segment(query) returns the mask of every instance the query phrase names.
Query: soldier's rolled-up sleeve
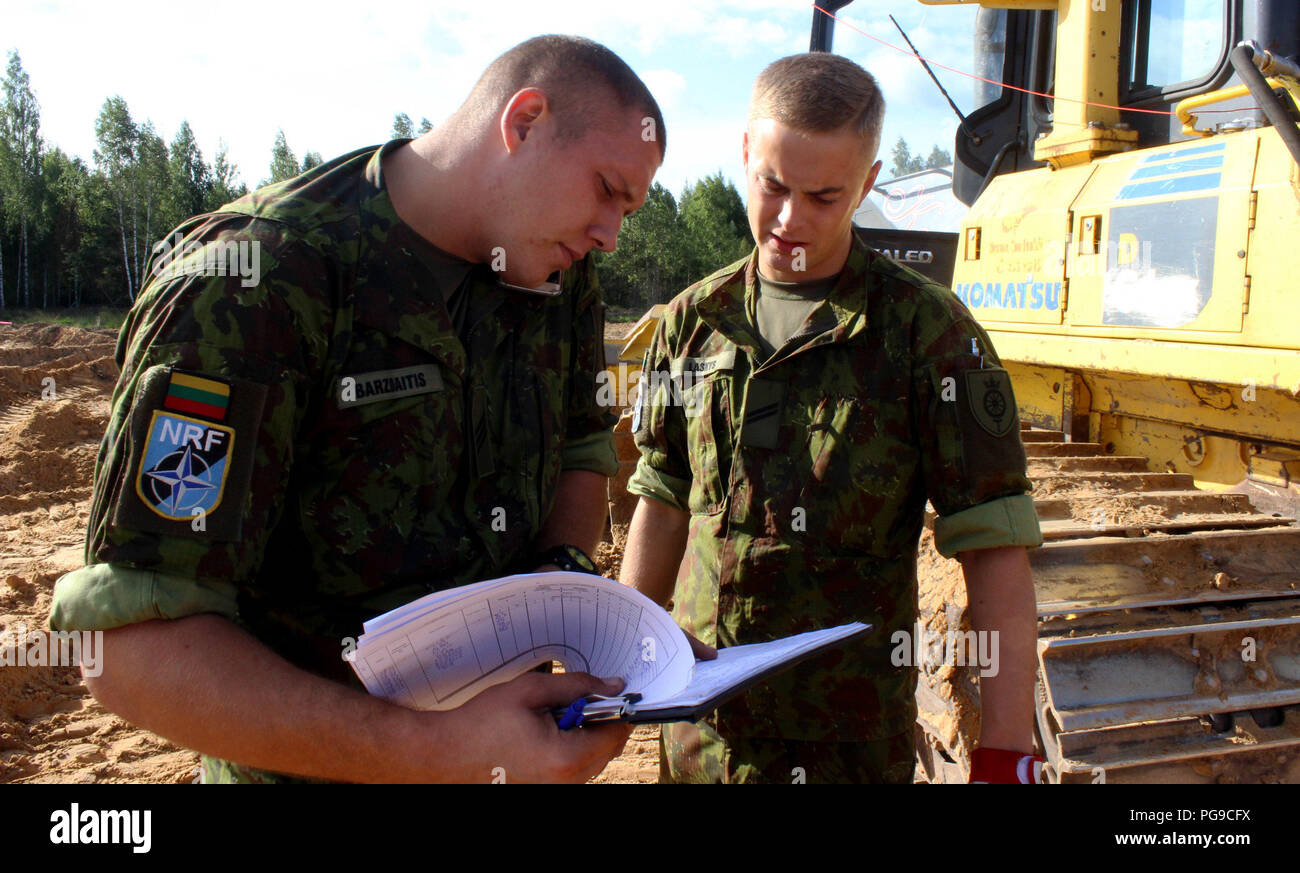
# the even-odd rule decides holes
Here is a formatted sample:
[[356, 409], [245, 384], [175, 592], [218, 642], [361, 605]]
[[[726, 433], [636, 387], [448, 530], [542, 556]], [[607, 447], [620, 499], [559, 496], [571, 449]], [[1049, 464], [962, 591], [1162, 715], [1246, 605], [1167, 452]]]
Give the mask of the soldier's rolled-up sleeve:
[[[103, 629], [159, 618], [173, 619], [208, 611], [238, 620], [238, 591], [256, 577], [270, 534], [284, 511], [296, 435], [311, 394], [314, 372], [324, 360], [331, 331], [316, 258], [307, 252], [281, 247], [276, 233], [261, 238], [246, 218], [237, 217], [238, 231], [262, 244], [259, 282], [245, 288], [246, 277], [162, 274], [146, 285], [123, 327], [116, 356], [121, 370], [97, 464], [87, 537], [85, 567], [61, 577], [55, 588], [49, 624], [58, 630]], [[207, 393], [188, 394], [196, 383]]]
[[58, 581], [50, 618], [50, 627], [60, 630], [102, 630], [152, 619], [174, 619], [205, 612], [218, 614], [233, 621], [238, 618], [237, 593], [233, 583], [215, 580], [200, 581], [189, 577], [174, 576], [157, 570], [144, 570], [117, 564], [97, 563], [65, 575]]
[[687, 454], [685, 421], [682, 407], [674, 403], [670, 371], [671, 349], [669, 333], [672, 316], [667, 312], [658, 326], [643, 365], [638, 387], [637, 410], [634, 414], [634, 439], [641, 456], [627, 487], [631, 494], [657, 500], [684, 512], [688, 511], [688, 502], [692, 481], [692, 474]]
[[994, 499], [936, 519], [934, 530], [935, 548], [945, 557], [952, 557], [960, 552], [1017, 545], [1031, 547], [1041, 545], [1042, 539], [1039, 523], [1031, 496], [1023, 494]]
[[1009, 380], [986, 333], [969, 317], [948, 323], [938, 336], [922, 338], [922, 353], [913, 374], [917, 433], [920, 441], [927, 495], [939, 516], [935, 524], [935, 546], [946, 558], [972, 549], [1042, 545], [1041, 531], [1032, 501], [1016, 405]]

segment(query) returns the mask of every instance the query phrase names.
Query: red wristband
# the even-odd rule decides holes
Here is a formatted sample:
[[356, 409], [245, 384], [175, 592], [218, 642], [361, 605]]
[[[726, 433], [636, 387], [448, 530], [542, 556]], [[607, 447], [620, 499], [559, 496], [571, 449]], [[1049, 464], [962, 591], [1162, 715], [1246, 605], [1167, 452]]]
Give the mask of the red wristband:
[[1039, 782], [1043, 763], [1043, 758], [1017, 751], [987, 748], [976, 748], [971, 755], [970, 784], [1035, 784]]

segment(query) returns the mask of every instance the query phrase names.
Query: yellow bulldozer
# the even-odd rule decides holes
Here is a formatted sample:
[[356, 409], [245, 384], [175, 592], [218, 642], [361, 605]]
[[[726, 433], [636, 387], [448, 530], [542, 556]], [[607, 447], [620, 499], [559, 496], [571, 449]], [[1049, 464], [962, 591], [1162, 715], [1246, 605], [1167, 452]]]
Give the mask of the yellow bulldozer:
[[[919, 0], [929, 6], [975, 5], [975, 67], [985, 78], [974, 110], [962, 118], [955, 145], [952, 192], [970, 207], [959, 233], [908, 240], [904, 231], [858, 230], [880, 250], [934, 252], [914, 267], [950, 286], [986, 328], [1012, 377], [1045, 545], [1030, 552], [1037, 596], [1039, 643], [1037, 734], [1049, 782], [1300, 782], [1300, 414], [1300, 273], [1292, 246], [1300, 246], [1300, 48], [1300, 3], [1288, 0]], [[932, 781], [965, 781], [969, 751], [978, 735], [978, 668], [950, 664], [923, 666], [918, 692], [918, 774]], [[959, 566], [934, 554], [926, 533], [918, 565], [923, 633], [942, 634], [965, 627]], [[830, 51], [834, 12], [849, 0], [816, 3], [812, 49]], [[629, 339], [626, 361], [654, 330], [651, 312]]]

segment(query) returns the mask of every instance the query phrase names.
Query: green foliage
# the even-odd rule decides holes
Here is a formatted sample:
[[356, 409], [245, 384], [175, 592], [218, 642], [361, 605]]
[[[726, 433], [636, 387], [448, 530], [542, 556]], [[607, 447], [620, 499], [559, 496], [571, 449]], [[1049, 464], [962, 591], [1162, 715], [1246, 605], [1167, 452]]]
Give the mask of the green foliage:
[[[91, 223], [86, 214], [90, 174], [81, 159], [71, 158], [57, 148], [45, 152], [42, 175], [46, 192], [42, 225], [47, 235], [42, 246], [45, 256], [45, 265], [53, 274], [56, 306], [60, 300], [66, 279], [86, 269], [95, 253], [85, 244]], [[81, 286], [73, 281], [68, 301], [74, 305], [78, 302], [75, 295]], [[47, 305], [48, 282], [43, 282], [42, 305]]]
[[171, 171], [167, 146], [150, 121], [146, 120], [139, 130], [139, 138], [137, 144], [137, 191], [140, 202], [138, 209], [143, 212], [141, 230], [143, 235], [138, 238], [139, 245], [133, 251], [135, 262], [135, 276], [140, 277], [149, 252], [160, 237], [169, 231], [175, 224], [167, 204], [170, 199]]
[[[40, 138], [40, 109], [17, 52], [10, 52], [0, 80], [0, 311], [14, 305], [40, 310], [93, 305], [125, 306], [134, 300], [152, 247], [182, 221], [198, 213], [214, 210], [248, 193], [223, 141], [211, 166], [205, 161], [190, 123], [183, 121], [169, 144], [149, 120], [137, 123], [121, 95], [106, 98], [94, 123], [93, 167]], [[319, 153], [308, 152], [299, 166], [280, 131], [273, 154], [272, 179], [289, 178], [322, 162]]]
[[600, 255], [596, 263], [607, 303], [643, 308], [651, 304], [668, 300], [686, 284], [686, 266], [683, 256], [686, 246], [685, 229], [672, 194], [659, 183], [654, 183], [649, 190], [646, 201], [641, 208], [624, 222], [615, 252]]
[[277, 133], [272, 152], [272, 156], [270, 164], [270, 178], [264, 181], [262, 185], [272, 184], [290, 179], [297, 175], [301, 172], [301, 168], [296, 158], [288, 145], [284, 132], [281, 128]]
[[405, 138], [412, 138], [415, 136], [413, 123], [410, 117], [405, 113], [398, 113], [394, 119], [390, 139]]
[[34, 209], [36, 192], [43, 147], [40, 135], [40, 111], [27, 74], [22, 68], [20, 57], [16, 51], [11, 51], [0, 88], [3, 95], [3, 103], [0, 107], [0, 138], [4, 143], [7, 194], [22, 201], [23, 206]]
[[[65, 307], [128, 306], [138, 292], [151, 248], [178, 224], [195, 214], [218, 209], [249, 192], [223, 140], [211, 164], [206, 162], [191, 124], [183, 121], [168, 144], [150, 121], [136, 122], [122, 96], [107, 97], [94, 123], [96, 142], [92, 166], [40, 140], [39, 107], [17, 54], [10, 53], [0, 89], [0, 307], [17, 305], [54, 312]], [[596, 254], [598, 271], [612, 310], [636, 317], [652, 303], [665, 302], [692, 282], [748, 254], [752, 247], [744, 207], [737, 189], [718, 172], [687, 186], [678, 198], [661, 185], [653, 185], [644, 206], [624, 223], [617, 252]], [[321, 154], [308, 151], [299, 163], [281, 129], [275, 138], [267, 184], [288, 179], [321, 164]], [[409, 115], [395, 116], [393, 136], [418, 136], [434, 128], [426, 117], [415, 131]], [[116, 326], [101, 315], [91, 314], [104, 326]]]
[[224, 140], [220, 140], [218, 150], [211, 172], [211, 190], [205, 201], [204, 208], [209, 211], [214, 210], [245, 195], [248, 189], [238, 178], [238, 166], [229, 160], [228, 148]]
[[188, 121], [183, 121], [170, 147], [169, 166], [170, 178], [168, 202], [170, 220], [168, 228], [193, 215], [203, 212], [212, 193], [213, 185], [212, 173], [206, 165]]
[[39, 323], [52, 323], [88, 329], [99, 329], [119, 331], [129, 311], [127, 309], [108, 307], [83, 307], [58, 310], [32, 310], [15, 312], [5, 320], [11, 320], [16, 324]]
[[[0, 223], [0, 236], [6, 228], [18, 230], [17, 244], [18, 266], [14, 276], [15, 300], [30, 306], [31, 298], [31, 232], [41, 235], [40, 225], [32, 226], [41, 219], [44, 192], [41, 177], [43, 146], [39, 130], [40, 120], [39, 107], [17, 52], [11, 50], [0, 87], [4, 99], [0, 104], [0, 203], [5, 208]], [[0, 258], [0, 310], [5, 304], [3, 262]]]
[[679, 200], [657, 182], [650, 187], [645, 204], [623, 224], [616, 252], [598, 255], [597, 266], [605, 298], [612, 308], [642, 311], [652, 304], [666, 302], [691, 283], [748, 254], [753, 246], [743, 205], [738, 190], [718, 172], [686, 187]]
[[939, 168], [951, 165], [953, 162], [951, 155], [947, 150], [940, 148], [937, 144], [932, 147], [930, 155], [926, 159], [926, 168]]
[[912, 155], [906, 142], [901, 136], [892, 149], [893, 170], [892, 174], [893, 178], [921, 171], [926, 169], [944, 167], [953, 163], [949, 152], [940, 148], [937, 144], [933, 146], [929, 156], [923, 159], [920, 155]]
[[133, 301], [138, 284], [130, 252], [133, 248], [138, 252], [138, 201], [136, 181], [137, 148], [139, 132], [131, 117], [125, 100], [119, 96], [107, 98], [95, 123], [95, 131], [98, 148], [93, 152], [96, 165], [105, 178], [121, 242], [121, 255], [127, 300]]
[[754, 245], [745, 209], [738, 191], [719, 171], [702, 179], [693, 186], [688, 185], [681, 197], [680, 211], [688, 233], [688, 259], [690, 266], [690, 281], [695, 281], [748, 254]]

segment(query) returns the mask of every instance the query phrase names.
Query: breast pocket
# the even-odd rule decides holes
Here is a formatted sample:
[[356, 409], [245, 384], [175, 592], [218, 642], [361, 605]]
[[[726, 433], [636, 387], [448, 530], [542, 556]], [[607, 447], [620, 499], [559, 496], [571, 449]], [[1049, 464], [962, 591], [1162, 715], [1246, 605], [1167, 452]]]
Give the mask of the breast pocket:
[[897, 547], [898, 525], [904, 508], [916, 501], [918, 450], [911, 437], [909, 421], [891, 404], [883, 404], [857, 394], [828, 394], [822, 398], [809, 424], [806, 451], [810, 466], [801, 501], [807, 512], [807, 528], [813, 531], [815, 523], [825, 534], [825, 545], [831, 550], [885, 556], [893, 554]]
[[460, 391], [454, 376], [445, 375], [436, 362], [404, 354], [403, 366], [372, 369], [376, 361], [357, 359], [348, 363], [331, 385], [331, 395], [324, 399], [325, 413], [296, 467], [310, 526], [342, 554], [368, 553], [370, 558], [392, 562], [394, 571], [405, 555], [407, 544], [417, 537], [424, 518], [447, 501], [463, 464], [464, 437]]
[[692, 475], [692, 483], [688, 498], [688, 508], [693, 515], [710, 515], [722, 511], [731, 469], [732, 443], [731, 375], [728, 370], [686, 385], [668, 402], [679, 402], [686, 421], [687, 449]]

